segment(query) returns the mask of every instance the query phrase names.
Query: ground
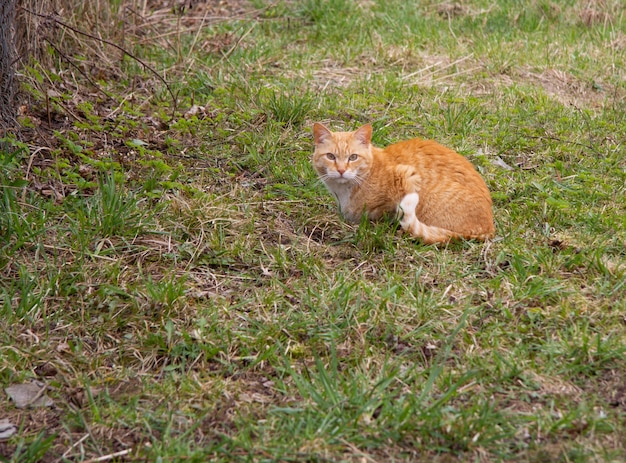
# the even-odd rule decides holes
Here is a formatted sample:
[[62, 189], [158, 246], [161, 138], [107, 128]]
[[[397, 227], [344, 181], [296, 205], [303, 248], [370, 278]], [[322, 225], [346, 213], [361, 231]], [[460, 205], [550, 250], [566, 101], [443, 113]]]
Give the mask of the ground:
[[[505, 2], [359, 2], [310, 0], [303, 2], [119, 2], [115, 5], [88, 5], [44, 22], [38, 38], [58, 48], [23, 69], [19, 129], [2, 140], [0, 205], [0, 386], [39, 381], [52, 406], [17, 408], [7, 394], [1, 397], [0, 418], [16, 425], [16, 434], [0, 442], [0, 454], [8, 461], [469, 461], [624, 461], [626, 396], [624, 274], [626, 249], [625, 56], [626, 10], [617, 0], [585, 4], [537, 1], [521, 6]], [[497, 230], [495, 239], [427, 246], [402, 234], [393, 220], [347, 225], [310, 165], [313, 121], [346, 130], [371, 121], [378, 146], [412, 137], [432, 138], [459, 151], [477, 167], [492, 192]]]

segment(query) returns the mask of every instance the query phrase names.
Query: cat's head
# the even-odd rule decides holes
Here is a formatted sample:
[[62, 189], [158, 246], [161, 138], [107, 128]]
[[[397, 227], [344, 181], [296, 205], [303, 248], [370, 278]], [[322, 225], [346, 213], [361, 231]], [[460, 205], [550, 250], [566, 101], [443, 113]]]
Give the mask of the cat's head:
[[320, 177], [326, 184], [333, 183], [337, 184], [358, 183], [369, 169], [372, 161], [372, 147], [371, 142], [372, 126], [367, 124], [352, 132], [332, 132], [320, 123], [315, 123], [313, 127], [315, 150], [313, 156], [313, 164]]

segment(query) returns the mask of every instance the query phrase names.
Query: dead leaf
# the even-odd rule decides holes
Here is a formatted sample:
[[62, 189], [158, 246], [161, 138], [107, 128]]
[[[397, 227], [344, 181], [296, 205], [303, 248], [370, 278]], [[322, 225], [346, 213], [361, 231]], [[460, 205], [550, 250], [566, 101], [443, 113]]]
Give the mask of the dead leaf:
[[9, 438], [17, 432], [17, 427], [7, 419], [4, 419], [0, 420], [0, 441], [5, 440]]
[[197, 105], [193, 105], [184, 115], [185, 118], [188, 119], [195, 116], [203, 116], [207, 113], [204, 107]]
[[503, 160], [498, 156], [496, 156], [496, 158], [492, 160], [491, 161], [492, 164], [498, 167], [500, 167], [506, 170], [512, 170], [514, 169], [510, 166]]
[[69, 343], [65, 342], [60, 342], [56, 347], [56, 351], [59, 352], [66, 352], [70, 350], [70, 348]]
[[36, 407], [46, 407], [51, 406], [55, 403], [50, 398], [46, 396], [45, 392], [47, 389], [47, 384], [37, 381], [33, 381], [29, 383], [15, 384], [5, 388], [5, 391], [9, 397], [13, 400], [17, 408]]

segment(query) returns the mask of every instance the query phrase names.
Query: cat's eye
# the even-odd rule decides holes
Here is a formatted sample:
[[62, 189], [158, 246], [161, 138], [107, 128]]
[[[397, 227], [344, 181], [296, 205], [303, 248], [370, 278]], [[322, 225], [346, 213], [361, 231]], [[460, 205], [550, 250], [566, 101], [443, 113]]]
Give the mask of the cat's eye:
[[332, 153], [327, 153], [326, 156], [329, 160], [334, 161], [336, 158], [334, 154]]
[[358, 159], [358, 155], [356, 154], [352, 154], [350, 155], [348, 160], [351, 161], [356, 161]]

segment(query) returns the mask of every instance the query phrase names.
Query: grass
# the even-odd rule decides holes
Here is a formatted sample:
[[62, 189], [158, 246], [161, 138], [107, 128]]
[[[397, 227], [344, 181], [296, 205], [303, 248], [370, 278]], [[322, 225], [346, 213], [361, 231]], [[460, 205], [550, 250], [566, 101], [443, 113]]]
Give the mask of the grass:
[[[74, 68], [33, 66], [25, 71], [25, 88], [31, 99], [21, 117], [20, 139], [6, 135], [0, 154], [0, 385], [37, 380], [46, 383], [54, 408], [17, 410], [5, 396], [0, 416], [17, 425], [19, 433], [0, 443], [4, 461], [425, 461], [614, 462], [626, 460], [626, 337], [624, 333], [626, 249], [625, 57], [626, 13], [621, 3], [472, 1], [459, 3], [311, 1], [198, 4], [188, 11], [146, 10], [126, 32], [125, 46], [164, 75], [178, 98], [176, 106], [160, 80], [133, 60], [99, 59], [85, 37], [84, 52], [73, 58], [94, 71], [89, 82]], [[424, 245], [399, 234], [395, 222], [345, 224], [310, 165], [313, 120], [346, 130], [371, 121], [378, 146], [415, 136], [433, 138], [458, 150], [476, 165], [493, 193], [498, 237], [488, 242], [459, 242], [440, 247]]]

